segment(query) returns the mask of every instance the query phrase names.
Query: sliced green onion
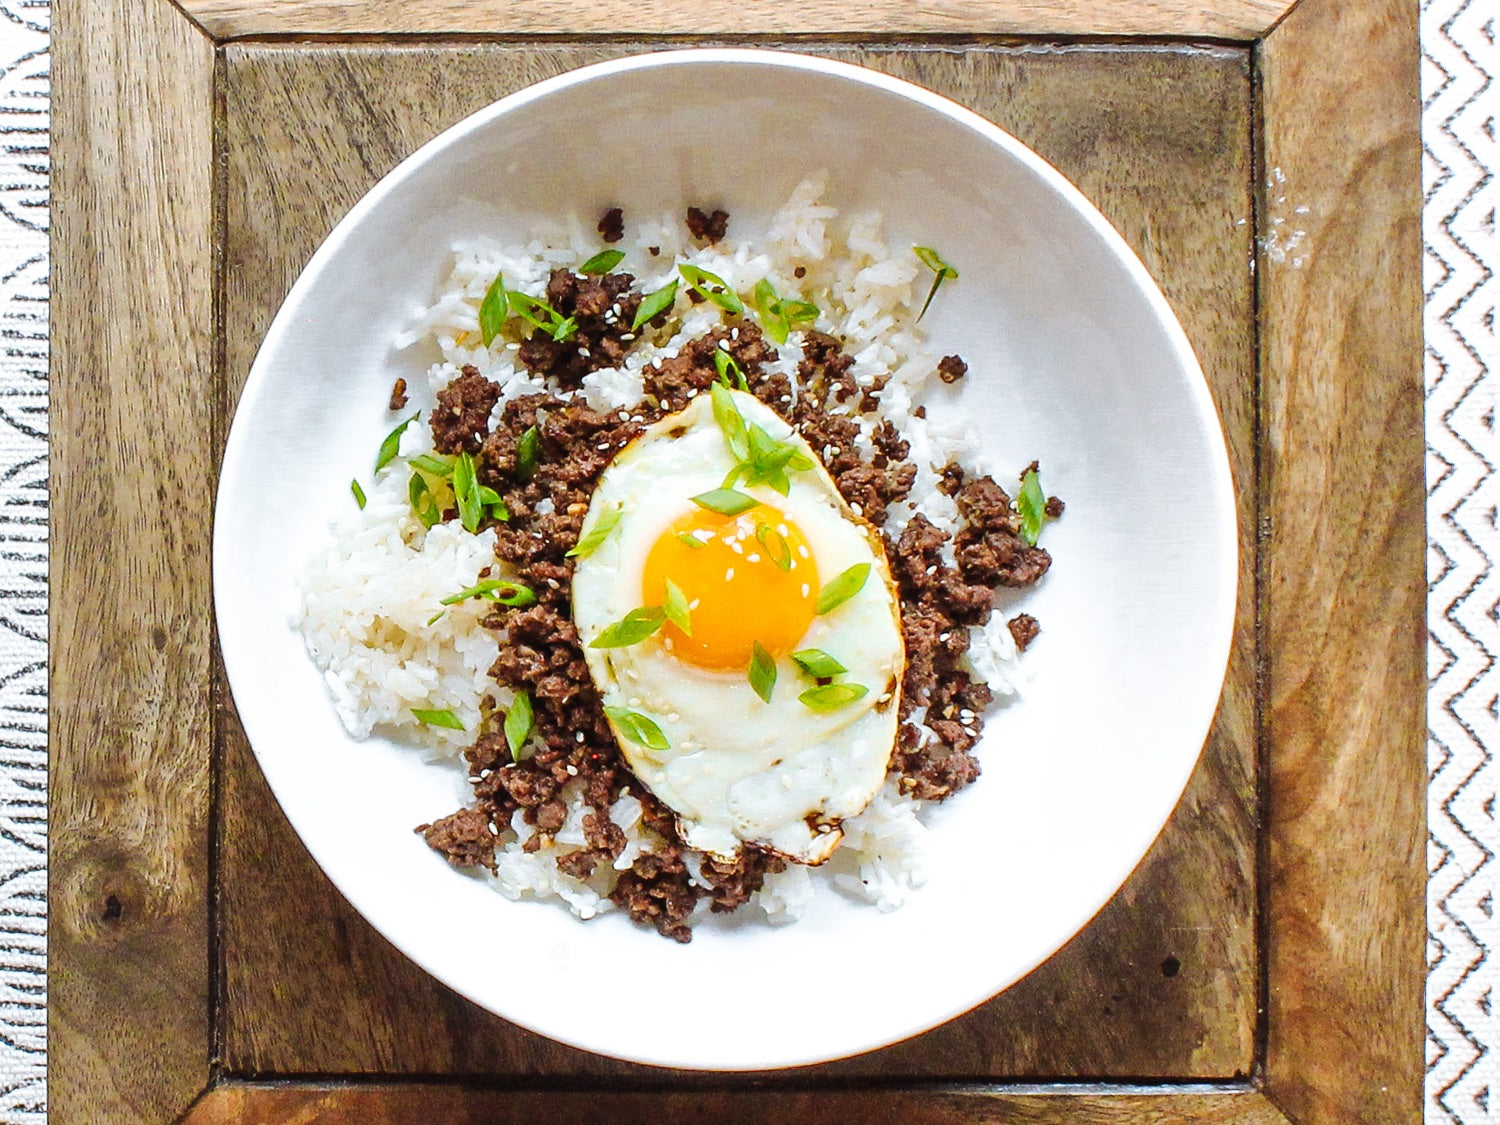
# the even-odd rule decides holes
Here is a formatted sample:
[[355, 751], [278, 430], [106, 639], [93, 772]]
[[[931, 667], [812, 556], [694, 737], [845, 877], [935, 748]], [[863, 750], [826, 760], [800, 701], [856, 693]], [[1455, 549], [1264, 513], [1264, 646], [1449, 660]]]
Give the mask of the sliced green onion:
[[703, 549], [707, 545], [705, 541], [698, 538], [690, 532], [684, 531], [677, 533], [676, 538], [694, 550]]
[[626, 647], [639, 643], [658, 631], [668, 617], [661, 607], [643, 606], [628, 612], [623, 619], [608, 626], [590, 643], [589, 648], [607, 648]]
[[769, 279], [763, 279], [754, 287], [753, 296], [765, 331], [778, 345], [785, 344], [792, 329], [800, 324], [812, 324], [821, 313], [817, 306], [807, 301], [779, 298]]
[[615, 726], [619, 734], [630, 741], [656, 751], [665, 751], [670, 749], [670, 744], [656, 722], [644, 714], [623, 708], [606, 706], [605, 711], [607, 716]]
[[441, 610], [426, 620], [426, 625], [430, 627], [443, 617], [446, 612]]
[[461, 523], [465, 530], [472, 534], [477, 532], [483, 513], [484, 504], [480, 495], [473, 458], [466, 452], [461, 452], [457, 457], [452, 476], [452, 485]]
[[421, 470], [425, 473], [440, 478], [445, 478], [451, 476], [454, 464], [453, 458], [427, 453], [422, 453], [409, 458], [408, 463], [411, 467]]
[[577, 322], [575, 317], [565, 317], [546, 302], [516, 289], [506, 293], [512, 311], [524, 321], [533, 327], [550, 335], [554, 341], [561, 343], [570, 340], [576, 332]]
[[762, 523], [757, 527], [756, 538], [770, 559], [781, 571], [789, 571], [793, 565], [792, 551], [787, 539], [767, 523]]
[[662, 610], [666, 617], [685, 635], [691, 637], [692, 633], [689, 601], [678, 585], [669, 578], [665, 582], [665, 594]]
[[503, 730], [513, 761], [518, 763], [521, 759], [521, 751], [534, 729], [534, 711], [529, 692], [523, 689], [516, 696], [505, 718]]
[[744, 305], [725, 280], [717, 275], [689, 263], [680, 263], [678, 267], [679, 274], [688, 283], [689, 288], [726, 311], [738, 314], [743, 313]]
[[1045, 512], [1046, 498], [1039, 481], [1039, 475], [1035, 470], [1029, 469], [1023, 474], [1021, 490], [1017, 498], [1017, 509], [1022, 521], [1022, 535], [1028, 545], [1035, 546], [1039, 538], [1046, 516]]
[[499, 334], [508, 315], [509, 303], [501, 275], [498, 274], [487, 290], [480, 305], [478, 319], [482, 344], [488, 349]]
[[613, 507], [601, 513], [590, 530], [581, 537], [576, 545], [566, 553], [566, 557], [578, 558], [589, 555], [601, 545], [618, 524], [622, 516], [623, 508]]
[[748, 390], [748, 383], [743, 371], [728, 350], [722, 347], [717, 347], [714, 352], [714, 362], [719, 383], [726, 387], [732, 387], [736, 386], [741, 390]]
[[408, 426], [420, 416], [419, 411], [397, 425], [383, 440], [379, 449], [374, 471], [377, 473], [397, 457], [402, 436]]
[[734, 516], [757, 506], [760, 502], [753, 497], [729, 488], [722, 488], [693, 496], [692, 501], [700, 507], [728, 516]]
[[[743, 461], [749, 454], [748, 436], [745, 422], [728, 388], [718, 383], [710, 385], [713, 415], [723, 434], [732, 454], [737, 461]], [[725, 354], [717, 351], [716, 355]]]
[[933, 280], [917, 320], [920, 321], [925, 314], [940, 286], [947, 280], [956, 280], [959, 276], [958, 271], [943, 260], [936, 250], [930, 247], [914, 246], [913, 251], [922, 263], [934, 272]]
[[578, 267], [578, 272], [585, 275], [601, 275], [610, 273], [624, 258], [625, 254], [621, 251], [613, 249], [606, 249], [593, 256]]
[[367, 497], [357, 479], [351, 480], [351, 491], [359, 509], [362, 510], [366, 507]]
[[792, 653], [791, 658], [805, 673], [816, 679], [830, 679], [847, 671], [846, 667], [831, 655], [820, 649], [806, 649]]
[[523, 432], [517, 443], [517, 468], [521, 481], [530, 480], [535, 473], [539, 461], [540, 431], [538, 426], [534, 425]]
[[425, 528], [429, 529], [442, 520], [441, 510], [423, 475], [419, 472], [413, 472], [409, 482], [408, 494], [410, 503], [414, 513]]
[[850, 567], [822, 587], [815, 608], [816, 614], [823, 615], [850, 599], [862, 589], [869, 575], [871, 568], [870, 563], [861, 563]]
[[412, 708], [411, 713], [418, 721], [427, 725], [462, 731], [466, 729], [453, 711], [445, 709], [435, 710]]
[[748, 681], [756, 693], [766, 704], [771, 701], [773, 689], [777, 679], [777, 671], [773, 656], [758, 642], [753, 642], [752, 657], [748, 670]]
[[482, 597], [511, 608], [521, 608], [535, 604], [537, 599], [533, 591], [523, 584], [500, 579], [488, 579], [441, 600], [440, 604], [447, 606], [460, 603], [471, 598]]
[[839, 709], [865, 696], [868, 692], [868, 688], [861, 684], [846, 682], [839, 682], [811, 688], [801, 693], [798, 698], [806, 706], [815, 711], [831, 711]]
[[676, 297], [678, 282], [675, 278], [664, 287], [644, 296], [632, 321], [632, 331], [638, 330], [642, 326], [673, 306]]
[[501, 496], [491, 487], [480, 485], [477, 491], [478, 498], [484, 513], [497, 520], [509, 521], [509, 514], [508, 507]]

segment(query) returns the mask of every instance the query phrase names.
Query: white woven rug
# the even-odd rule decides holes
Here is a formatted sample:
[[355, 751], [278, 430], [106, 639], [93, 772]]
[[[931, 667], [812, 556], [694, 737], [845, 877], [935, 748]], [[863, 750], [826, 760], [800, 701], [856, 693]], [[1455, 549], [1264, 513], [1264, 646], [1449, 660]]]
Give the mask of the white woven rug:
[[[1500, 725], [1500, 582], [1490, 564], [1500, 547], [1497, 519], [1495, 412], [1500, 366], [1495, 319], [1500, 246], [1495, 237], [1497, 142], [1500, 99], [1495, 0], [1428, 0], [1422, 5], [1426, 286], [1430, 670], [1429, 935], [1427, 1122], [1474, 1125], [1500, 1118], [1500, 1030], [1490, 994], [1500, 972], [1495, 914], [1496, 780], [1490, 754]], [[0, 0], [0, 1124], [45, 1122], [45, 807], [46, 741], [48, 19], [48, 0]]]

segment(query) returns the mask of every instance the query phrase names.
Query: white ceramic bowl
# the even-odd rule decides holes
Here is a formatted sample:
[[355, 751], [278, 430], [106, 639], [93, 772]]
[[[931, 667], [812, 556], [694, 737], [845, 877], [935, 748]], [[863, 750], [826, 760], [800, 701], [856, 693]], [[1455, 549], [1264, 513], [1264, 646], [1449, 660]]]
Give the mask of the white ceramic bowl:
[[[1028, 149], [981, 117], [931, 92], [861, 68], [787, 53], [690, 49], [588, 66], [505, 98], [433, 139], [378, 184], [333, 231], [290, 292], [254, 363], [229, 436], [215, 513], [215, 596], [223, 654], [239, 713], [267, 780], [310, 852], [354, 906], [400, 949], [459, 993], [514, 1022], [581, 1048], [651, 1064], [733, 1070], [796, 1066], [870, 1050], [936, 1026], [1004, 989], [1065, 943], [1119, 887], [1166, 822], [1198, 757], [1219, 696], [1232, 631], [1237, 553], [1232, 488], [1220, 425], [1190, 346], [1157, 288], [1121, 238], [1072, 185]], [[395, 375], [418, 378], [428, 357], [393, 350], [392, 339], [434, 295], [455, 239], [483, 231], [511, 243], [562, 209], [592, 217], [611, 204], [638, 216], [722, 202], [740, 233], [756, 230], [809, 171], [827, 168], [832, 203], [883, 210], [890, 242], [938, 246], [962, 272], [925, 319], [936, 346], [970, 361], [960, 401], [1003, 464], [1042, 460], [1048, 490], [1067, 499], [1067, 515], [1045, 532], [1056, 565], [1026, 603], [1046, 630], [1028, 657], [1035, 680], [1028, 695], [992, 719], [980, 750], [984, 778], [935, 811], [930, 879], [904, 908], [888, 914], [827, 894], [800, 923], [707, 925], [684, 947], [610, 914], [582, 924], [555, 904], [513, 903], [450, 867], [411, 830], [463, 803], [462, 770], [426, 764], [408, 748], [348, 739], [293, 629], [297, 577], [390, 423], [383, 403]], [[643, 1024], [634, 1004], [594, 1004], [592, 966], [618, 964], [671, 1019]], [[966, 969], [914, 985], [893, 975], [901, 954], [937, 943], [964, 948]], [[498, 977], [473, 952], [476, 927], [537, 969]]]

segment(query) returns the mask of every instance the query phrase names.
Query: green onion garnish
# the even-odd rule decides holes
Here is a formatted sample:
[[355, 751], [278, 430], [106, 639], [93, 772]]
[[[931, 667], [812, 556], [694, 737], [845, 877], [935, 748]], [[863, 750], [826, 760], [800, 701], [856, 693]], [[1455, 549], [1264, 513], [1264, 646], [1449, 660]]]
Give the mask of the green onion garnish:
[[488, 349], [499, 334], [508, 315], [509, 304], [502, 278], [499, 273], [488, 288], [481, 302], [478, 319], [482, 345]]
[[607, 648], [626, 647], [639, 643], [656, 632], [668, 617], [661, 607], [643, 606], [630, 611], [623, 619], [608, 626], [590, 643], [589, 648]]
[[829, 679], [846, 672], [847, 668], [832, 656], [820, 649], [806, 649], [792, 653], [791, 658], [806, 674], [816, 679]]
[[812, 710], [821, 711], [830, 711], [839, 709], [859, 699], [868, 694], [868, 688], [861, 684], [845, 682], [839, 682], [811, 688], [799, 694], [799, 701]]
[[534, 713], [532, 701], [528, 691], [522, 690], [516, 696], [505, 718], [503, 730], [513, 761], [518, 763], [521, 759], [521, 751], [534, 728]]
[[[737, 461], [744, 461], [749, 453], [748, 435], [746, 425], [727, 386], [717, 383], [710, 385], [710, 391], [714, 418], [723, 433], [731, 452]], [[716, 356], [726, 353], [716, 352]]]
[[457, 593], [441, 599], [440, 604], [447, 606], [458, 604], [471, 598], [481, 597], [512, 608], [521, 608], [535, 604], [537, 599], [533, 591], [523, 584], [499, 579], [487, 579]]
[[693, 291], [726, 311], [737, 314], [744, 313], [744, 304], [724, 280], [717, 275], [688, 263], [680, 263], [678, 267], [679, 273]]
[[435, 710], [412, 708], [411, 713], [418, 721], [427, 725], [462, 731], [466, 729], [453, 711], [445, 709]]
[[757, 527], [756, 538], [771, 560], [780, 570], [789, 571], [793, 565], [792, 550], [787, 540], [782, 534], [767, 523], [762, 523]]
[[622, 508], [614, 507], [601, 513], [590, 530], [581, 537], [576, 545], [566, 553], [566, 557], [578, 558], [589, 555], [601, 545], [618, 524], [622, 516]]
[[359, 509], [363, 510], [365, 508], [367, 499], [365, 494], [357, 479], [351, 480], [351, 491]]
[[408, 494], [410, 503], [414, 513], [425, 528], [429, 529], [442, 519], [441, 510], [423, 475], [419, 472], [413, 472], [409, 482]]
[[420, 416], [419, 411], [396, 426], [383, 440], [380, 447], [375, 465], [376, 474], [397, 457], [401, 438], [408, 426]]
[[461, 523], [465, 530], [472, 534], [477, 533], [483, 513], [484, 503], [480, 495], [473, 458], [466, 452], [462, 452], [457, 456], [452, 475], [452, 485]]
[[748, 390], [748, 383], [743, 371], [730, 353], [724, 347], [717, 347], [714, 352], [714, 362], [719, 383], [726, 387], [738, 386], [740, 390]]
[[434, 477], [443, 478], [451, 476], [454, 465], [454, 459], [430, 453], [420, 453], [409, 458], [408, 463], [411, 467], [418, 469]]
[[763, 279], [754, 287], [753, 296], [765, 331], [778, 345], [786, 343], [791, 330], [801, 324], [810, 324], [816, 321], [819, 313], [817, 306], [807, 301], [779, 298], [769, 279]]
[[446, 611], [440, 611], [439, 611], [427, 619], [426, 624], [429, 628], [431, 626], [441, 619], [445, 615]]
[[593, 256], [578, 267], [578, 272], [585, 275], [601, 275], [610, 273], [625, 257], [624, 252], [613, 249], [606, 249]]
[[753, 497], [729, 488], [721, 488], [691, 497], [692, 501], [699, 506], [726, 516], [734, 516], [758, 506], [759, 502]]
[[671, 308], [675, 301], [678, 282], [675, 278], [664, 287], [644, 296], [631, 323], [633, 332], [665, 311]]
[[565, 317], [544, 301], [520, 291], [512, 290], [506, 294], [512, 312], [534, 328], [547, 333], [555, 341], [560, 343], [569, 341], [577, 331], [576, 317]]
[[665, 594], [662, 610], [666, 617], [686, 636], [692, 636], [689, 602], [683, 592], [669, 577], [665, 582]]
[[539, 460], [540, 432], [538, 426], [534, 425], [523, 432], [517, 443], [517, 467], [519, 476], [523, 481], [530, 480], [536, 470]]
[[606, 706], [605, 711], [607, 716], [614, 724], [620, 735], [632, 742], [656, 751], [665, 751], [670, 749], [670, 744], [658, 725], [646, 715], [623, 708]]
[[944, 261], [935, 249], [930, 247], [914, 246], [913, 251], [922, 263], [934, 272], [933, 280], [917, 320], [920, 321], [925, 314], [940, 286], [947, 280], [956, 280], [959, 276], [958, 271]]
[[861, 563], [850, 567], [822, 587], [817, 600], [815, 610], [816, 614], [823, 615], [850, 599], [862, 589], [872, 568], [869, 563]]
[[1028, 545], [1035, 546], [1037, 542], [1046, 518], [1046, 497], [1040, 485], [1038, 473], [1032, 469], [1028, 469], [1023, 475], [1021, 489], [1016, 501], [1017, 509], [1022, 521], [1022, 535]]
[[689, 547], [696, 550], [702, 549], [706, 546], [706, 542], [698, 538], [690, 532], [683, 531], [677, 533], [676, 538]]
[[770, 703], [777, 676], [777, 671], [773, 656], [758, 642], [753, 642], [752, 657], [748, 670], [748, 680], [756, 694], [766, 703]]

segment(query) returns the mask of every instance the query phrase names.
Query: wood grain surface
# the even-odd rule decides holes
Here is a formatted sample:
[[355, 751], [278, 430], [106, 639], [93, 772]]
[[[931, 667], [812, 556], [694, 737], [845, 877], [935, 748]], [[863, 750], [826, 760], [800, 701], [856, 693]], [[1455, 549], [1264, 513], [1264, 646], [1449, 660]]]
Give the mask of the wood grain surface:
[[[1423, 1067], [1424, 891], [1425, 680], [1421, 273], [1417, 4], [1399, 0], [1350, 3], [1309, 0], [1264, 45], [1262, 64], [1266, 126], [1261, 293], [1266, 423], [1265, 478], [1269, 523], [1265, 563], [1268, 715], [1265, 730], [1271, 745], [1268, 1092], [1298, 1120], [1371, 1123], [1420, 1120]], [[1360, 59], [1358, 68], [1329, 67], [1329, 58]]]
[[[1061, 50], [848, 48], [828, 52], [913, 79], [971, 105], [1006, 126], [1073, 177], [1119, 227], [1163, 284], [1203, 361], [1228, 433], [1245, 528], [1241, 621], [1228, 689], [1208, 751], [1164, 837], [1123, 891], [1084, 933], [1036, 973], [989, 1005], [918, 1040], [799, 1077], [918, 1076], [969, 1080], [989, 1075], [1241, 1078], [1251, 1071], [1256, 1026], [1253, 604], [1254, 400], [1249, 57], [1240, 49], [1098, 47]], [[660, 1084], [665, 1075], [565, 1048], [489, 1016], [438, 984], [392, 950], [324, 880], [282, 818], [230, 713], [224, 720], [220, 833], [224, 1064], [235, 1074], [368, 1074], [599, 1075], [621, 1082]], [[521, 85], [628, 48], [624, 46], [300, 47], [236, 46], [225, 51], [225, 379], [232, 398], [285, 291], [323, 235], [377, 178], [424, 140], [466, 113]]]
[[212, 387], [212, 45], [166, 5], [125, 0], [59, 0], [54, 9], [54, 146], [51, 377], [51, 503], [48, 1106], [53, 1121], [163, 1122], [181, 1113], [205, 1082], [210, 1044], [208, 889], [210, 758], [209, 482], [213, 479]]
[[777, 1125], [806, 1122], [849, 1122], [864, 1125], [1136, 1125], [1285, 1125], [1287, 1119], [1260, 1093], [1071, 1091], [1015, 1093], [972, 1091], [784, 1092], [745, 1090], [707, 1095], [596, 1092], [556, 1093], [487, 1090], [446, 1085], [277, 1086], [231, 1083], [212, 1091], [196, 1106], [183, 1125], [300, 1125], [316, 1121], [321, 1125], [552, 1125], [600, 1119], [614, 1125], [694, 1125], [713, 1120], [740, 1125]]
[[222, 40], [262, 36], [331, 36], [368, 34], [685, 36], [696, 35], [882, 35], [1059, 35], [1193, 37], [1248, 41], [1261, 37], [1296, 0], [1225, 0], [1210, 4], [1186, 0], [1141, 0], [1135, 3], [1101, 3], [1082, 0], [949, 0], [916, 4], [910, 0], [808, 0], [792, 9], [770, 0], [700, 0], [690, 5], [668, 0], [534, 0], [523, 5], [496, 0], [431, 0], [418, 4], [395, 0], [279, 0], [271, 5], [250, 0], [181, 0], [181, 7], [213, 37]]

